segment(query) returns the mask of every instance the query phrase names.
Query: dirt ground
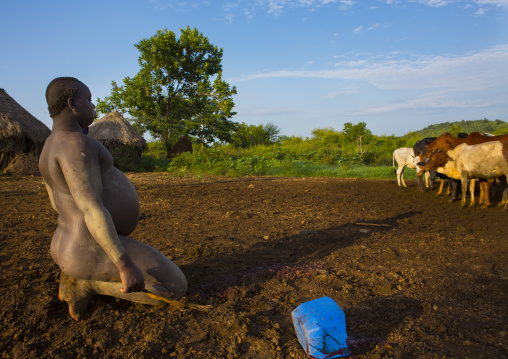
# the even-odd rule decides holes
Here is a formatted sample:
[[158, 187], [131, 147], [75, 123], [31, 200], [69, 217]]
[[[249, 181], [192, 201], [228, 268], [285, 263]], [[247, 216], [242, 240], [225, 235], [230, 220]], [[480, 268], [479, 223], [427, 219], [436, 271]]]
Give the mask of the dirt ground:
[[163, 173], [127, 174], [138, 191], [141, 204], [141, 220], [132, 237], [154, 246], [180, 266], [191, 284], [184, 302], [212, 306], [206, 311], [171, 306], [151, 307], [101, 296], [94, 297], [83, 320], [76, 322], [69, 317], [66, 304], [57, 299], [59, 270], [50, 257], [49, 249], [57, 218], [50, 205], [40, 176], [17, 177], [0, 175], [0, 312], [0, 350], [5, 358], [307, 358], [296, 337], [290, 313], [301, 303], [324, 296], [334, 299], [346, 314], [348, 344], [354, 358], [508, 358], [508, 213], [498, 208], [460, 208], [460, 202], [449, 203], [446, 197], [435, 198], [436, 191], [419, 192], [414, 181], [408, 181], [408, 188], [399, 188], [394, 180], [372, 180], [313, 178], [246, 178], [232, 179], [211, 177], [179, 178]]

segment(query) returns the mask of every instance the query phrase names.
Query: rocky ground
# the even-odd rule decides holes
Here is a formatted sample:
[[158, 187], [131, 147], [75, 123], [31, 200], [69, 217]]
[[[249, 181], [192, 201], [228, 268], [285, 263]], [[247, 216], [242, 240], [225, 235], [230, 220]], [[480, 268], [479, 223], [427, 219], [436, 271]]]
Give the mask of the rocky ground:
[[349, 346], [353, 358], [508, 358], [508, 241], [508, 213], [498, 208], [461, 208], [459, 203], [435, 197], [435, 191], [419, 192], [414, 181], [408, 181], [409, 188], [399, 188], [393, 180], [373, 180], [314, 178], [246, 178], [232, 179], [211, 177], [177, 178], [165, 173], [137, 173], [128, 175], [138, 191], [141, 203], [141, 221], [132, 237], [154, 246], [180, 266], [191, 284], [184, 302], [212, 306], [205, 311], [174, 305], [150, 307], [101, 296], [94, 297], [83, 320], [76, 322], [68, 316], [66, 304], [57, 299], [59, 270], [50, 257], [49, 248], [57, 217], [51, 207], [40, 176], [0, 176], [0, 333], [0, 352], [6, 358], [307, 358], [296, 337], [290, 313], [301, 303], [324, 296], [334, 299], [345, 311]]

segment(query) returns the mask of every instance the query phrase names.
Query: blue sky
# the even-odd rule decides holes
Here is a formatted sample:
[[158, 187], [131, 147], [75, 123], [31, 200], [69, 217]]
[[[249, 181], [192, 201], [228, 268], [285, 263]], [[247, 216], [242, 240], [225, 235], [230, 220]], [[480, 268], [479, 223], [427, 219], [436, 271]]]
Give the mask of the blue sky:
[[181, 27], [197, 28], [215, 45], [224, 49], [223, 78], [237, 88], [235, 121], [258, 125], [270, 122], [281, 128], [283, 135], [310, 136], [313, 129], [330, 127], [341, 131], [345, 122], [357, 123], [363, 120], [374, 134], [400, 135], [437, 123], [486, 118], [508, 121], [508, 0], [419, 0], [407, 1], [385, 0], [241, 0], [219, 1], [141, 0], [100, 0], [78, 1], [0, 0], [0, 86], [32, 114], [51, 128], [44, 95], [47, 84], [57, 76], [75, 76], [90, 86], [94, 100], [109, 95], [112, 81], [122, 82], [124, 77], [138, 73], [138, 52], [134, 44], [155, 34], [157, 30], [167, 28], [179, 35]]

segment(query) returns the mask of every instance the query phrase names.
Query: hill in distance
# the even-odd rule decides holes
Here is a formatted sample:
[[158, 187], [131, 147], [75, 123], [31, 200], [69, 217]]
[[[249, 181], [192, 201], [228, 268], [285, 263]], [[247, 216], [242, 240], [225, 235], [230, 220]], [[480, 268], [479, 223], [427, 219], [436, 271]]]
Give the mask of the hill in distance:
[[498, 119], [494, 121], [486, 119], [480, 119], [482, 120], [467, 121], [447, 122], [439, 124], [431, 125], [421, 130], [412, 132], [405, 135], [402, 137], [417, 137], [421, 138], [430, 137], [437, 137], [445, 132], [452, 133], [456, 135], [461, 132], [464, 133], [469, 133], [473, 132], [486, 133], [497, 135], [508, 134], [508, 123]]

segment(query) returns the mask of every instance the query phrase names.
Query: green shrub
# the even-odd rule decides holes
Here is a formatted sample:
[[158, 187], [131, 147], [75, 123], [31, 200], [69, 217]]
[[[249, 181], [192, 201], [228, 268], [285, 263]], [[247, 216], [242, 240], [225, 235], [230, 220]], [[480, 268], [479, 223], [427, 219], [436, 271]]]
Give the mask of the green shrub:
[[143, 170], [141, 163], [138, 149], [125, 146], [120, 146], [110, 150], [114, 160], [114, 166], [120, 170], [130, 172], [138, 172]]

